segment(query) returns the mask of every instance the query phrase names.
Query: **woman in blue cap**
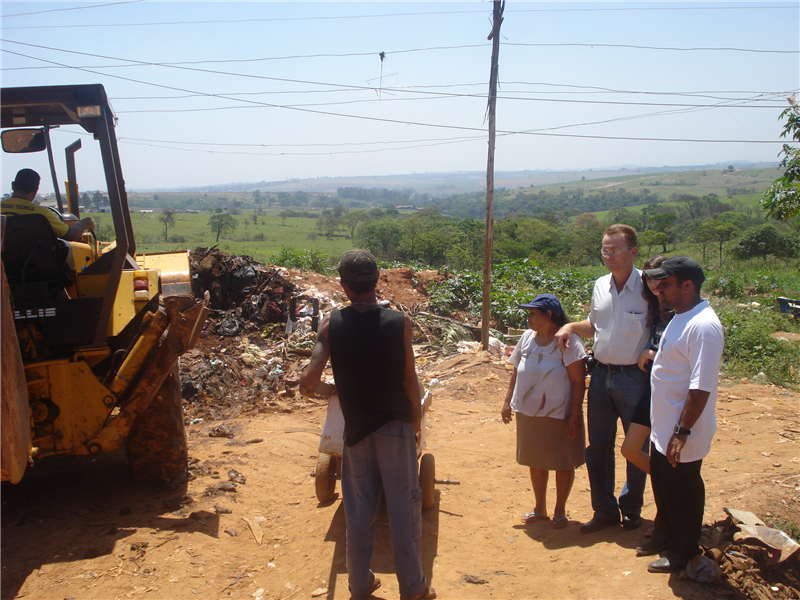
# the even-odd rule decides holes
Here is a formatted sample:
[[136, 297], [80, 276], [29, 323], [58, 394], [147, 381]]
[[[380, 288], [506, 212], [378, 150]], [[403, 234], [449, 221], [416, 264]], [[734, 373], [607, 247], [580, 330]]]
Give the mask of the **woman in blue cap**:
[[562, 351], [555, 339], [555, 334], [568, 320], [558, 299], [553, 294], [541, 294], [519, 308], [528, 309], [528, 329], [524, 332], [510, 357], [514, 369], [501, 412], [503, 423], [511, 423], [513, 413], [517, 414], [517, 463], [529, 467], [536, 504], [532, 511], [521, 517], [525, 524], [548, 519], [546, 492], [550, 471], [556, 471], [556, 502], [553, 513], [553, 527], [559, 529], [567, 526], [566, 503], [574, 481], [575, 468], [585, 463], [585, 438], [582, 408], [585, 390], [585, 349], [579, 337], [574, 334], [569, 348]]

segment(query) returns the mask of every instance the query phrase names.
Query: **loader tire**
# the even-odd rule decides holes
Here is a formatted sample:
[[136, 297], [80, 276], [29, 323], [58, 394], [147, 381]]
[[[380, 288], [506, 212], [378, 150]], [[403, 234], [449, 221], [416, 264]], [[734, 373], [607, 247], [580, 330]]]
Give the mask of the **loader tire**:
[[138, 419], [126, 444], [128, 460], [136, 480], [149, 483], [165, 484], [174, 487], [185, 485], [187, 481], [188, 463], [188, 451], [182, 404], [178, 364], [176, 363], [146, 410]]

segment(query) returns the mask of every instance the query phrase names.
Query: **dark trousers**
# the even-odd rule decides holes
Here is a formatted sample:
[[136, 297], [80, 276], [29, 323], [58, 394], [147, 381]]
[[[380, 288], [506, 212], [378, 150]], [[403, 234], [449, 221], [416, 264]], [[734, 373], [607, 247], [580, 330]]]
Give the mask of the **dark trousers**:
[[658, 452], [653, 444], [650, 455], [651, 481], [657, 510], [654, 537], [662, 538], [670, 541], [669, 552], [686, 561], [700, 553], [699, 543], [704, 515], [705, 488], [701, 473], [702, 460], [688, 463], [678, 463], [676, 467], [672, 466], [664, 455]]

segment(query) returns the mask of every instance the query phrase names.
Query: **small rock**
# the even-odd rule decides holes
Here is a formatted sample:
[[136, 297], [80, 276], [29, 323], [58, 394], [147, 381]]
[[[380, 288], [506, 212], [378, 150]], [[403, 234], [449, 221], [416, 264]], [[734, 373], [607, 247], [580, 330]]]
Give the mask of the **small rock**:
[[225, 530], [226, 531], [224, 532], [233, 537], [237, 537], [238, 535], [235, 529], [232, 528]]
[[218, 505], [214, 505], [214, 509], [216, 514], [231, 514], [231, 509]]
[[229, 480], [237, 483], [244, 484], [246, 483], [246, 477], [235, 469], [230, 469], [227, 474]]
[[263, 438], [254, 438], [250, 440], [249, 440], [245, 443], [250, 444], [260, 443], [264, 441]]
[[224, 423], [211, 429], [209, 433], [209, 437], [221, 437], [230, 438], [234, 437], [234, 434], [230, 427]]
[[329, 592], [327, 588], [318, 588], [312, 592], [311, 595], [313, 597], [317, 597], [325, 595]]

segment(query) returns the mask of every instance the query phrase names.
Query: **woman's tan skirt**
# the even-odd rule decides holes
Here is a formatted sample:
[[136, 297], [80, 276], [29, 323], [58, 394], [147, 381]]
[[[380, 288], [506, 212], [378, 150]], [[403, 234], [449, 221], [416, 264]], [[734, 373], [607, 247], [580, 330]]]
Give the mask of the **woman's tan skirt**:
[[570, 470], [585, 464], [585, 433], [582, 421], [579, 433], [574, 439], [568, 439], [566, 432], [566, 419], [558, 419], [547, 417], [532, 417], [515, 412], [517, 427], [517, 462], [521, 465], [540, 470]]

